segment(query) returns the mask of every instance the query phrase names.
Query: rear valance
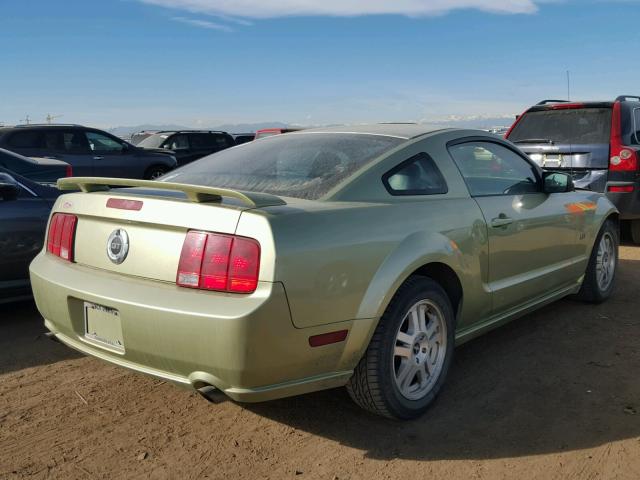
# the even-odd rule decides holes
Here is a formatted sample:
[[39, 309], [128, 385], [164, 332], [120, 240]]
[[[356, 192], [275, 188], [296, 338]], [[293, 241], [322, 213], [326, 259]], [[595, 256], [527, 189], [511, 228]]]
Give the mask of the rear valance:
[[254, 192], [244, 192], [233, 190], [213, 187], [147, 180], [112, 178], [87, 177], [73, 177], [58, 179], [57, 184], [59, 190], [80, 190], [85, 193], [108, 190], [112, 187], [145, 187], [150, 189], [179, 191], [184, 193], [189, 201], [198, 203], [221, 202], [224, 197], [235, 199], [250, 207], [256, 208], [287, 204], [282, 198], [270, 194]]

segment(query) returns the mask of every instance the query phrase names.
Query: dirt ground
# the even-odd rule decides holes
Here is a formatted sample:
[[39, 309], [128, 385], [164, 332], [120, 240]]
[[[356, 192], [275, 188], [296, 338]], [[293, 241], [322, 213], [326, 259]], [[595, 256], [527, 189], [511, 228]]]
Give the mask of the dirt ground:
[[308, 478], [341, 479], [399, 478], [512, 479], [640, 479], [640, 248], [623, 247], [618, 289], [607, 304], [592, 306], [563, 300], [459, 348], [448, 384], [434, 407], [418, 421], [403, 423], [375, 418], [354, 406], [342, 388], [258, 405], [241, 406], [230, 401], [212, 405], [194, 393], [83, 356], [45, 338], [41, 319], [32, 303], [0, 306], [0, 478], [116, 479], [121, 478], [181, 479], [186, 478]]

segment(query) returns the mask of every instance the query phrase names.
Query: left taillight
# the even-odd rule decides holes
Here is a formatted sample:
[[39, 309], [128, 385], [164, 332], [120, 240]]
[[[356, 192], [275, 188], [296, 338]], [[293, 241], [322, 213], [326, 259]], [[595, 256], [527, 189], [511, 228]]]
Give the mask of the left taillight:
[[73, 177], [73, 169], [71, 165], [67, 165], [66, 168], [66, 177]]
[[256, 290], [258, 283], [260, 260], [260, 244], [255, 240], [251, 238], [198, 231], [189, 231], [186, 236], [181, 253], [176, 280], [177, 285], [184, 287], [236, 293], [252, 293]]
[[77, 216], [68, 214], [55, 213], [51, 219], [47, 236], [47, 252], [66, 260], [72, 262], [74, 261], [74, 240], [77, 221]]

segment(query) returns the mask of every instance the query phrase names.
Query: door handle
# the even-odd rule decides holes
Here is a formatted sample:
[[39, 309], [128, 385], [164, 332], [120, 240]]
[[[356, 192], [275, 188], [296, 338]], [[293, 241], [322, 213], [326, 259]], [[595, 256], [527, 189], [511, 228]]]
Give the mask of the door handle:
[[105, 158], [102, 156], [94, 156], [93, 159], [96, 160], [101, 160]]
[[506, 216], [507, 215], [501, 214], [500, 216], [491, 220], [491, 226], [494, 228], [499, 228], [507, 226], [513, 223], [513, 219]]

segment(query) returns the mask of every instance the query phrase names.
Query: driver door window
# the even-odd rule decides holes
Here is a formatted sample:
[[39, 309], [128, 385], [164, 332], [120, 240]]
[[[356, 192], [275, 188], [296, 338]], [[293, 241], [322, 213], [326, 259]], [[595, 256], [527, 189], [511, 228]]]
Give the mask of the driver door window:
[[449, 151], [460, 171], [472, 196], [511, 195], [516, 195], [540, 192], [539, 182], [533, 166], [522, 157], [508, 148], [497, 143], [485, 142], [469, 142], [449, 147]]
[[124, 144], [108, 136], [95, 132], [86, 132], [86, 136], [91, 150], [93, 153], [106, 154], [119, 154], [123, 152], [124, 148]]

